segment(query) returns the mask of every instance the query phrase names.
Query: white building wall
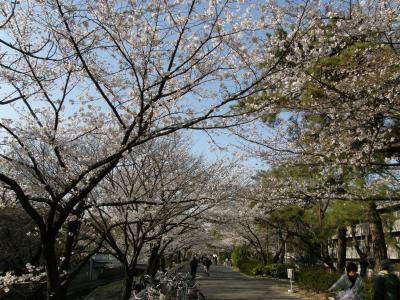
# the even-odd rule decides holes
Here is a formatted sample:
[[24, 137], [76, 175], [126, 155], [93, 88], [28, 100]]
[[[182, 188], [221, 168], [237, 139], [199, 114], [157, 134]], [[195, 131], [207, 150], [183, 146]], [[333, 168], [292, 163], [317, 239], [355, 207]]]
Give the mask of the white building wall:
[[[369, 234], [369, 227], [368, 223], [361, 223], [356, 225], [355, 232], [356, 230], [356, 237], [360, 238], [359, 242], [362, 250], [365, 250], [366, 244], [366, 239]], [[392, 245], [387, 245], [388, 253], [388, 259], [400, 259], [400, 249]], [[346, 255], [347, 259], [359, 259], [359, 256], [354, 246], [348, 246], [346, 250]], [[392, 232], [400, 232], [400, 218], [394, 222], [393, 228]], [[348, 228], [347, 235], [348, 241], [348, 245], [352, 245], [352, 238], [350, 228]], [[334, 254], [337, 250], [334, 248], [330, 248], [330, 253]], [[400, 247], [400, 237], [396, 237], [398, 247]], [[337, 239], [337, 236], [334, 236], [333, 239]], [[370, 246], [372, 252], [372, 243]]]

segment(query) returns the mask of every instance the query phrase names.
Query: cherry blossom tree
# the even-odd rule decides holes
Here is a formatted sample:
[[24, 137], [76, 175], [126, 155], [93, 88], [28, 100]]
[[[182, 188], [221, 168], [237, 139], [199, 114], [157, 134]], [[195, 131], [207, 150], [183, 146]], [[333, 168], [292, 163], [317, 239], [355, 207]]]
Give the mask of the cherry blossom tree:
[[[271, 165], [290, 164], [318, 165], [326, 169], [332, 167], [325, 172], [329, 177], [334, 173], [345, 173], [347, 168], [355, 167], [356, 172], [362, 172], [362, 168], [369, 167], [365, 173], [382, 175], [382, 179], [393, 184], [393, 173], [388, 172], [397, 166], [398, 118], [397, 114], [398, 98], [398, 59], [396, 42], [398, 38], [398, 20], [392, 17], [398, 14], [399, 7], [393, 0], [383, 4], [378, 1], [356, 3], [336, 1], [323, 2], [314, 10], [315, 16], [313, 25], [297, 32], [302, 37], [301, 42], [292, 44], [289, 55], [284, 58], [286, 64], [292, 66], [275, 75], [275, 84], [259, 97], [250, 97], [242, 104], [249, 112], [265, 105], [266, 109], [261, 114], [263, 123], [269, 126], [268, 134], [262, 138], [253, 130], [250, 135], [243, 131], [237, 131], [238, 135], [261, 146], [260, 150]], [[283, 29], [279, 34], [283, 42], [288, 33]]]
[[[266, 89], [273, 74], [282, 70], [281, 63], [290, 45], [295, 41], [298, 28], [307, 25], [302, 23], [306, 6], [294, 8], [290, 14], [271, 4], [247, 3], [232, 1], [116, 1], [66, 0], [42, 1], [24, 0], [20, 1], [5, 1], [1, 4], [0, 21], [0, 79], [3, 87], [0, 93], [1, 117], [1, 165], [0, 180], [3, 186], [15, 193], [20, 205], [35, 223], [39, 230], [46, 271], [48, 299], [63, 299], [66, 291], [58, 269], [61, 263], [55, 249], [60, 232], [74, 216], [81, 214], [89, 195], [107, 174], [116, 167], [121, 159], [136, 147], [158, 137], [184, 129], [201, 129], [227, 127], [233, 124], [231, 118], [242, 114], [234, 109], [239, 100]], [[285, 44], [268, 33], [281, 25], [292, 31]], [[262, 62], [264, 69], [257, 68]]]
[[106, 252], [115, 256], [123, 264], [125, 277], [122, 299], [129, 299], [136, 267], [139, 256], [147, 245], [152, 244], [149, 265], [149, 272], [154, 274], [159, 256], [164, 252], [166, 247], [180, 235], [197, 228], [196, 223], [208, 209], [226, 197], [227, 192], [220, 187], [228, 173], [220, 163], [207, 166], [202, 160], [189, 154], [187, 145], [176, 136], [155, 140], [133, 150], [105, 177], [103, 182], [93, 191], [92, 197], [96, 204], [89, 211], [92, 220], [92, 224], [100, 236], [104, 236]]
[[[313, 24], [298, 33], [302, 38], [300, 42], [293, 44], [284, 60], [286, 65], [291, 66], [275, 76], [275, 84], [260, 97], [249, 97], [242, 106], [250, 113], [267, 104], [261, 116], [268, 128], [250, 132], [244, 128], [235, 133], [255, 145], [255, 152], [262, 155], [272, 167], [303, 168], [313, 170], [319, 179], [314, 176], [312, 181], [287, 180], [283, 178], [274, 191], [289, 202], [320, 199], [353, 200], [370, 201], [368, 215], [376, 259], [376, 265], [379, 269], [380, 261], [387, 256], [382, 224], [376, 205], [389, 206], [399, 199], [398, 179], [398, 107], [399, 103], [398, 66], [398, 41], [399, 37], [398, 20], [399, 7], [397, 1], [371, 1], [358, 3], [335, 1], [321, 1], [314, 11]], [[284, 27], [280, 34], [283, 42], [287, 34]]]

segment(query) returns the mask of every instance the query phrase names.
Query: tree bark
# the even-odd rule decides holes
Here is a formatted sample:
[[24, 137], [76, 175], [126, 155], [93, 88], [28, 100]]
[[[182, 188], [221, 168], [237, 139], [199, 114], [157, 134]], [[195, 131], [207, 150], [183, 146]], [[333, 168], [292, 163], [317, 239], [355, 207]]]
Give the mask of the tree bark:
[[268, 263], [268, 259], [266, 254], [264, 250], [262, 250], [261, 252], [260, 250], [259, 256], [260, 254], [260, 258], [261, 260], [263, 265], [266, 265]]
[[134, 275], [134, 269], [128, 268], [129, 269], [125, 269], [125, 273], [123, 287], [122, 295], [121, 299], [124, 300], [129, 300], [132, 292], [133, 283]]
[[336, 272], [341, 273], [343, 273], [345, 267], [346, 261], [346, 254], [347, 242], [346, 237], [347, 229], [342, 227], [338, 228], [338, 232], [337, 234], [338, 238], [337, 243], [337, 263]]
[[160, 243], [156, 243], [151, 249], [150, 255], [147, 268], [146, 273], [152, 277], [154, 277], [156, 274], [160, 267], [160, 254], [159, 252], [161, 244]]
[[286, 250], [284, 245], [283, 244], [282, 250], [279, 257], [279, 263], [284, 264], [285, 262]]
[[124, 268], [125, 272], [124, 277], [124, 284], [121, 297], [121, 300], [129, 300], [132, 292], [133, 283], [133, 279], [135, 275], [136, 268], [139, 255], [143, 244], [139, 244], [138, 247], [135, 251], [132, 258], [131, 258], [130, 262], [126, 261], [124, 263]]
[[279, 250], [277, 251], [272, 259], [273, 264], [274, 263], [277, 263], [281, 261], [282, 259], [282, 252], [284, 256], [285, 248], [284, 250], [285, 244], [285, 242], [282, 236], [282, 234], [280, 231], [278, 234], [279, 238], [279, 242], [280, 246]]
[[321, 241], [319, 245], [320, 245], [321, 257], [321, 261], [325, 263], [332, 271], [336, 272], [336, 268], [334, 264], [334, 261], [330, 254], [329, 255], [328, 242], [326, 241]]
[[[329, 248], [328, 241], [327, 239], [322, 239], [320, 242], [321, 257], [321, 261], [323, 261], [332, 271], [336, 271], [336, 269], [334, 265], [334, 262], [329, 252]], [[320, 230], [323, 231], [325, 227], [324, 221], [325, 215], [326, 209], [327, 211], [328, 204], [323, 204], [322, 200], [318, 200], [318, 214]]]
[[43, 250], [43, 254], [45, 261], [46, 270], [47, 278], [47, 300], [61, 300], [65, 298], [66, 291], [61, 287], [61, 282], [58, 270], [58, 263], [57, 256], [55, 250], [55, 240], [52, 236], [52, 233], [47, 235], [52, 237], [47, 237], [44, 242], [42, 246]]
[[368, 216], [369, 226], [373, 247], [373, 252], [375, 260], [375, 264], [374, 268], [376, 272], [381, 270], [381, 264], [383, 259], [387, 259], [387, 249], [383, 229], [381, 218], [377, 210], [375, 202], [370, 202], [368, 209]]

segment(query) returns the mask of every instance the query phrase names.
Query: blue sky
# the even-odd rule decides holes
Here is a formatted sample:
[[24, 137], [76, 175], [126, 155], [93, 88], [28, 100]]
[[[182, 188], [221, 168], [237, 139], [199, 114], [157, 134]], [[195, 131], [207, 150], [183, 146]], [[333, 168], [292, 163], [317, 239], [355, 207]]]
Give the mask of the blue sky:
[[[213, 161], [221, 159], [233, 160], [249, 169], [250, 173], [256, 172], [258, 170], [267, 168], [261, 159], [252, 157], [242, 158], [244, 157], [239, 158], [234, 154], [240, 151], [236, 146], [240, 144], [240, 141], [227, 130], [223, 129], [219, 129], [215, 130], [210, 130], [206, 132], [201, 130], [187, 130], [183, 133], [188, 136], [192, 141], [192, 145], [191, 152], [196, 155], [201, 155], [207, 158], [208, 160]], [[14, 110], [10, 109], [9, 105], [0, 105], [0, 120], [5, 119], [14, 119], [18, 117]]]
[[[253, 158], [247, 159], [239, 159], [236, 157], [234, 152], [239, 150], [232, 145], [237, 145], [238, 143], [237, 139], [230, 134], [225, 130], [219, 130], [217, 132], [208, 131], [212, 138], [205, 132], [197, 130], [188, 130], [186, 134], [190, 135], [193, 141], [192, 153], [202, 155], [211, 160], [222, 159], [227, 159], [238, 160], [238, 163], [242, 163], [250, 169], [258, 170], [264, 167], [261, 160]], [[18, 116], [10, 109], [8, 105], [4, 106], [0, 105], [0, 120], [6, 118], [18, 118]], [[205, 106], [213, 104], [213, 102], [210, 98], [209, 102], [203, 100], [200, 104]], [[3, 85], [3, 89], [0, 93], [7, 92], [7, 87]], [[219, 89], [217, 85], [211, 84], [211, 88]], [[193, 101], [191, 101], [191, 105], [193, 105]], [[215, 149], [213, 151], [209, 148]]]
[[234, 161], [238, 161], [238, 163], [242, 164], [249, 169], [250, 172], [255, 171], [266, 168], [265, 164], [263, 163], [261, 159], [254, 158], [237, 158], [234, 153], [240, 151], [234, 146], [239, 144], [238, 138], [235, 137], [226, 130], [218, 129], [218, 132], [213, 132], [209, 131], [209, 135], [203, 131], [195, 130], [190, 130], [185, 133], [190, 136], [193, 141], [193, 145], [192, 152], [197, 155], [204, 155], [208, 159], [212, 161], [219, 159], [229, 159]]

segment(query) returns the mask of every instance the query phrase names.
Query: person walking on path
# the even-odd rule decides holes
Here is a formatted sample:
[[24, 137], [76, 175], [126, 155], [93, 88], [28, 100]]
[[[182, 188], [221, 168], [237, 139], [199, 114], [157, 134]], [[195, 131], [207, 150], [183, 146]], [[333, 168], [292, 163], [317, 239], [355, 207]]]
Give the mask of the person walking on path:
[[364, 284], [360, 276], [357, 272], [357, 266], [354, 262], [349, 262], [346, 267], [346, 274], [344, 274], [327, 290], [330, 292], [335, 292], [337, 295], [336, 299], [357, 300], [364, 300], [365, 298], [363, 292], [363, 288]]
[[218, 263], [218, 258], [217, 254], [213, 254], [213, 259], [214, 265], [217, 265]]
[[228, 266], [226, 267], [230, 266], [230, 261], [228, 257], [226, 257], [224, 261], [224, 266]]
[[191, 261], [190, 262], [190, 270], [191, 276], [193, 280], [196, 278], [196, 274], [198, 265], [198, 261], [196, 257], [197, 256], [193, 256]]
[[206, 257], [204, 257], [202, 261], [203, 264], [205, 268], [205, 271], [208, 277], [210, 274], [209, 272], [210, 268], [210, 267], [212, 263], [210, 258]]
[[390, 272], [391, 270], [391, 264], [389, 260], [383, 260], [381, 264], [382, 269], [377, 275], [374, 279], [374, 300], [396, 300], [400, 299], [400, 281], [396, 275]]

